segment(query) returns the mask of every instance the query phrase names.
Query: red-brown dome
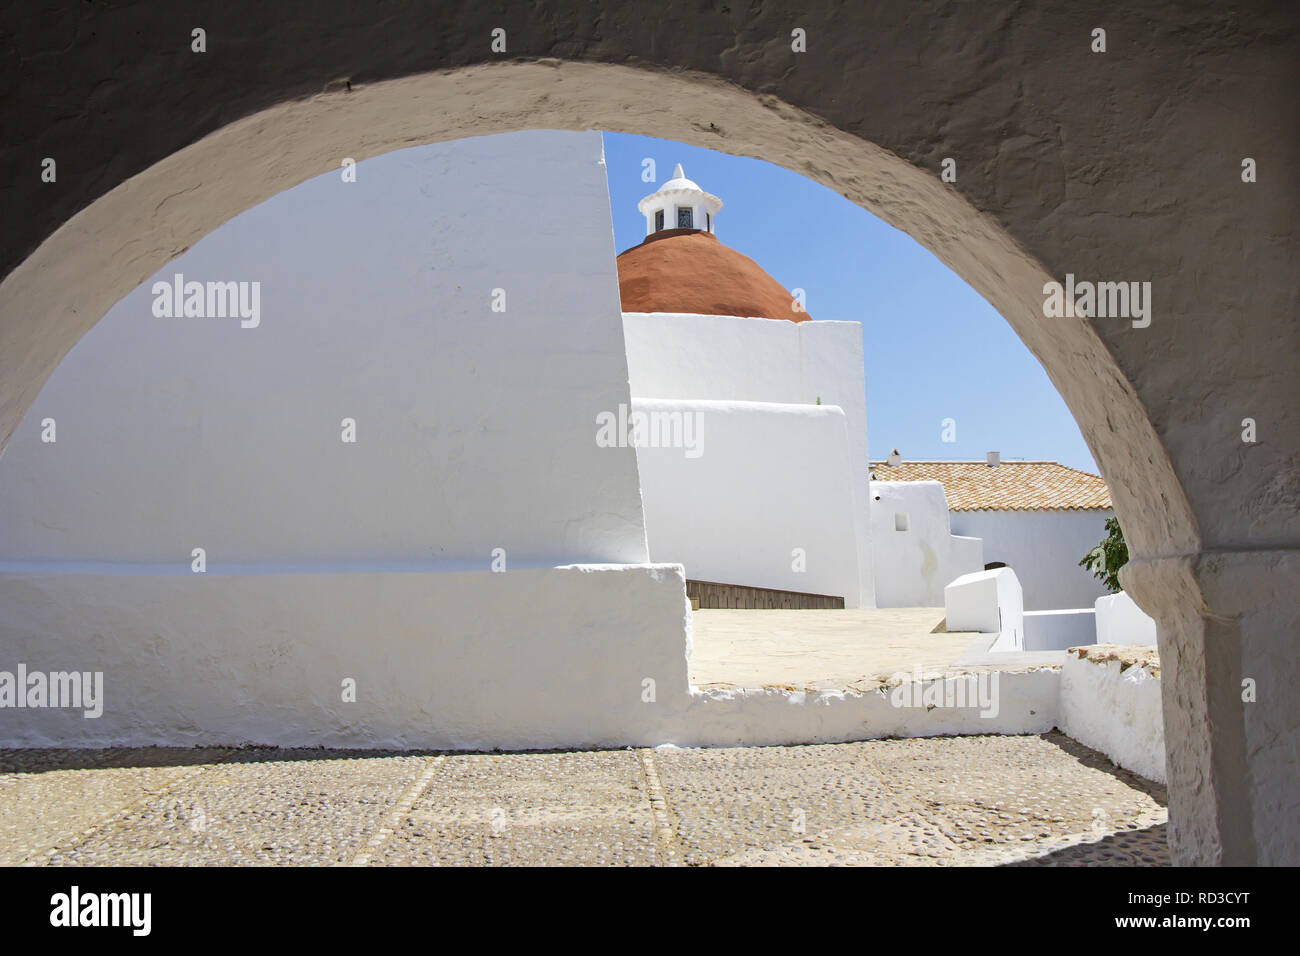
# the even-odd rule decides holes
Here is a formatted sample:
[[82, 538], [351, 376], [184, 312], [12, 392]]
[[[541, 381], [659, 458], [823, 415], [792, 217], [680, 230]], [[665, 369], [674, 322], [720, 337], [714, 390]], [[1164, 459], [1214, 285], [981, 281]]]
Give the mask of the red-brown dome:
[[642, 243], [618, 255], [617, 264], [623, 312], [654, 312], [721, 315], [805, 321], [811, 318], [807, 312], [795, 311], [791, 294], [748, 257], [721, 244], [712, 233], [700, 230], [672, 229], [652, 233]]

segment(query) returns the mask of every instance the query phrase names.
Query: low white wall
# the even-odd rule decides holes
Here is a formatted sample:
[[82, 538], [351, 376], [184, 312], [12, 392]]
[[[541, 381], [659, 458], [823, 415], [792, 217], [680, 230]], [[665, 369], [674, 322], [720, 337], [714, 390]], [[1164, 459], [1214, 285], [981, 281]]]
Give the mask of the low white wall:
[[1098, 598], [1095, 603], [1096, 629], [1096, 642], [1123, 645], [1157, 645], [1156, 622], [1142, 611], [1124, 591], [1112, 595]]
[[1154, 781], [1167, 783], [1161, 700], [1161, 682], [1143, 667], [1131, 666], [1122, 672], [1120, 662], [1115, 660], [1097, 663], [1069, 654], [1061, 671], [1060, 696], [1060, 729], [1073, 739], [1106, 755], [1119, 765]]
[[[672, 735], [689, 703], [687, 662], [689, 617], [681, 568], [668, 566], [577, 566], [564, 568], [430, 573], [275, 573], [271, 574], [93, 573], [0, 569], [0, 670], [103, 672], [104, 714], [92, 719], [73, 709], [0, 708], [0, 746], [62, 746], [250, 744], [376, 748], [535, 748], [658, 744]], [[344, 701], [343, 680], [355, 680], [355, 702]], [[654, 702], [645, 700], [647, 679], [654, 681]]]
[[648, 415], [690, 417], [698, 423], [699, 449], [639, 447], [637, 451], [649, 549], [653, 561], [683, 564], [690, 579], [846, 597], [846, 606], [855, 607], [859, 584], [854, 518], [855, 501], [849, 475], [844, 413], [836, 406], [635, 398], [631, 410]]
[[[679, 566], [578, 566], [505, 572], [192, 574], [152, 568], [144, 572], [19, 570], [8, 564], [0, 570], [2, 670], [103, 672], [103, 714], [87, 719], [79, 708], [0, 708], [0, 746], [270, 745], [381, 748], [514, 749], [676, 745], [721, 746], [833, 742], [890, 736], [1042, 732], [1057, 724], [1059, 670], [967, 675], [874, 691], [688, 690], [689, 618]], [[355, 701], [344, 701], [344, 680], [355, 680]]]
[[946, 630], [951, 631], [974, 631], [999, 634], [990, 651], [1024, 651], [1023, 605], [1020, 585], [1014, 572], [1007, 568], [963, 574], [944, 589]]
[[1092, 608], [1044, 611], [1024, 611], [1023, 616], [1024, 638], [1024, 651], [1043, 651], [1064, 650], [1070, 647], [1097, 643], [1096, 617]]
[[768, 689], [695, 691], [686, 727], [669, 741], [682, 746], [767, 746], [806, 743], [831, 743], [893, 736], [904, 737], [994, 734], [1035, 734], [1047, 732], [1058, 724], [1060, 670], [1042, 669], [963, 675], [926, 681], [913, 680], [881, 690], [862, 693], [847, 691], [808, 692]]
[[984, 540], [983, 557], [986, 563], [1002, 562], [1016, 571], [1023, 589], [1026, 610], [1042, 610], [1091, 607], [1096, 598], [1106, 593], [1102, 583], [1078, 564], [1084, 555], [1098, 545], [1105, 535], [1104, 521], [1114, 513], [1108, 510], [1075, 511], [1045, 510], [1041, 511], [953, 511], [951, 517], [952, 533], [978, 537]]
[[[983, 570], [983, 544], [978, 538], [958, 537], [950, 534], [948, 507], [941, 483], [933, 481], [901, 482], [869, 482], [871, 501], [871, 539], [875, 572], [877, 607], [936, 607], [944, 604], [944, 587], [962, 575]], [[905, 518], [906, 530], [899, 530], [899, 525]]]
[[867, 437], [862, 332], [861, 323], [837, 321], [791, 322], [759, 318], [661, 313], [623, 313], [631, 394], [638, 398], [726, 400], [788, 404], [833, 405], [843, 409], [847, 428], [850, 474], [856, 505], [853, 520], [858, 543], [859, 595], [854, 605], [875, 606], [875, 591], [870, 534]]

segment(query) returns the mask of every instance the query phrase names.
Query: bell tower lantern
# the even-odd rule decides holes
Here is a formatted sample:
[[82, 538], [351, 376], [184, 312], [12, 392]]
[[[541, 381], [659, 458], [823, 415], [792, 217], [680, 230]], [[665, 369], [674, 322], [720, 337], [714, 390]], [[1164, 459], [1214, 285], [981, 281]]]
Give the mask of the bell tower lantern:
[[685, 177], [682, 166], [679, 162], [675, 167], [672, 179], [668, 180], [655, 192], [643, 198], [638, 204], [638, 208], [646, 218], [646, 236], [668, 229], [686, 229], [714, 233], [716, 216], [723, 203], [717, 196], [706, 193], [694, 182]]

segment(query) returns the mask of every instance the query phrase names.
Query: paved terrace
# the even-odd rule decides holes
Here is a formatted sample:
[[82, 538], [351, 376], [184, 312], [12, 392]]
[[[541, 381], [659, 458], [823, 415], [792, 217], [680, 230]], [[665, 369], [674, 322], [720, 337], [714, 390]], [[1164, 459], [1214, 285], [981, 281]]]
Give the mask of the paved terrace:
[[1023, 669], [1064, 664], [1065, 652], [987, 653], [995, 636], [969, 632], [946, 633], [944, 608], [827, 610], [742, 610], [708, 609], [694, 611], [690, 677], [692, 685], [720, 687], [869, 690], [899, 671], [910, 676], [918, 666], [925, 677], [1001, 669]]
[[1164, 791], [1056, 732], [1039, 736], [948, 737], [794, 747], [632, 750], [549, 753], [404, 753], [203, 749], [0, 750], [0, 864], [325, 865], [587, 864], [606, 865], [1100, 865], [1167, 865]]

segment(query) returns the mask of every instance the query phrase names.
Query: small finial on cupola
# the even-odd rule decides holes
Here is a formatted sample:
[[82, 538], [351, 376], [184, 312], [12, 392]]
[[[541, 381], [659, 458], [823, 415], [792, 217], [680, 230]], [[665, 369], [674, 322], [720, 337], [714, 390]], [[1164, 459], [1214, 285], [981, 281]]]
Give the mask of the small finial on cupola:
[[714, 219], [722, 206], [722, 201], [716, 196], [706, 193], [694, 182], [686, 178], [681, 162], [674, 166], [673, 177], [667, 181], [655, 192], [643, 198], [638, 204], [638, 208], [646, 218], [646, 236], [669, 229], [686, 229], [714, 233]]

